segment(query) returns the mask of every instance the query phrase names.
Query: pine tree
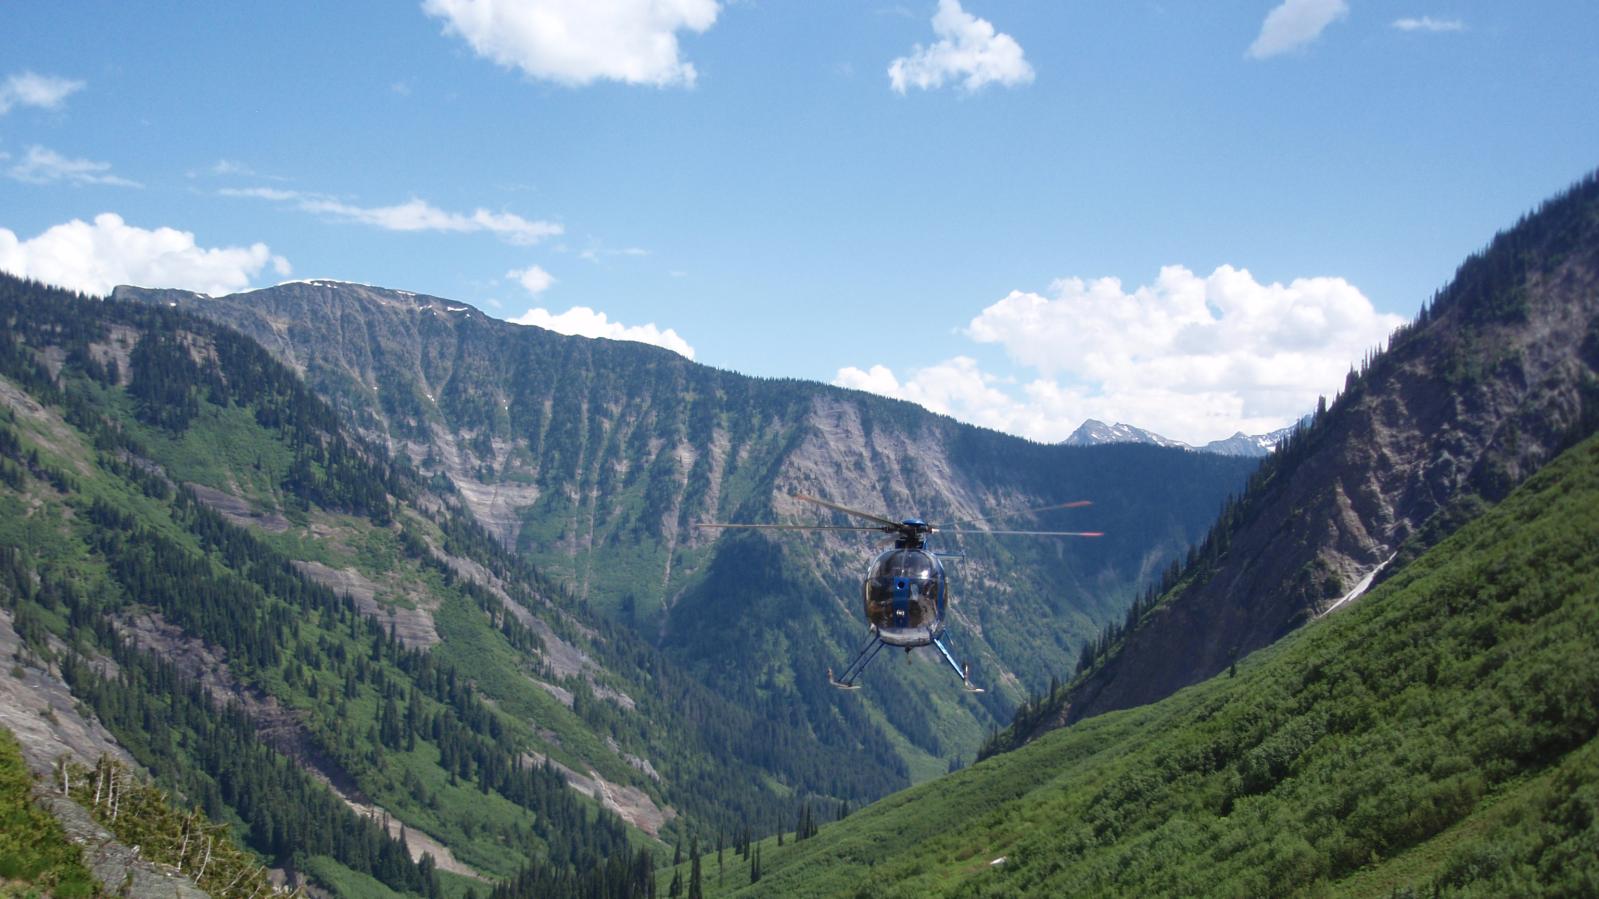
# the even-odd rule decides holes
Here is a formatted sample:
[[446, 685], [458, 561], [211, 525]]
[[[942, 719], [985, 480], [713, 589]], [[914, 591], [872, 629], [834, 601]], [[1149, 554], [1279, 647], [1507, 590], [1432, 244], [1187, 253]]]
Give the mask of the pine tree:
[[701, 866], [701, 856], [696, 835], [691, 842], [691, 871], [688, 895], [688, 899], [703, 899], [702, 873]]

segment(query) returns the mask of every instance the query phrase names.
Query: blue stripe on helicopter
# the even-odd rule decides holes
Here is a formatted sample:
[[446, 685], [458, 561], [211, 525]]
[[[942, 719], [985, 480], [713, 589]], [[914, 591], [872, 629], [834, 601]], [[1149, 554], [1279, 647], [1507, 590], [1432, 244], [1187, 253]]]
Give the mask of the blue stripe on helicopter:
[[911, 587], [909, 579], [904, 578], [895, 578], [892, 597], [892, 605], [895, 621], [897, 626], [903, 627], [908, 625], [908, 611]]

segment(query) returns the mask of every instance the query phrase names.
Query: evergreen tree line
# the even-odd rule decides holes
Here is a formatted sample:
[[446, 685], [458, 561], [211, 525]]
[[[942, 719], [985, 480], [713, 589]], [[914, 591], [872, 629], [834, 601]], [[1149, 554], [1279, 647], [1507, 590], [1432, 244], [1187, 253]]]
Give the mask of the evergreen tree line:
[[653, 899], [657, 894], [655, 876], [655, 860], [649, 851], [642, 848], [633, 853], [618, 852], [582, 867], [538, 861], [531, 862], [512, 878], [496, 885], [489, 895], [489, 899]]
[[[408, 649], [375, 619], [360, 613], [349, 599], [304, 578], [275, 550], [180, 491], [173, 512], [223, 568], [98, 501], [90, 506], [94, 542], [127, 594], [158, 608], [169, 622], [227, 652], [231, 664], [244, 676], [281, 668], [290, 683], [316, 683], [320, 672], [332, 675], [329, 686], [312, 688], [330, 701], [321, 708], [322, 726], [311, 730], [323, 749], [353, 773], [384, 767], [374, 748], [355, 739], [357, 729], [339, 706], [371, 690], [379, 700], [374, 742], [395, 750], [413, 750], [419, 737], [438, 746], [441, 766], [457, 781], [475, 782], [483, 792], [495, 792], [535, 814], [534, 830], [557, 863], [585, 864], [626, 846], [625, 826], [609, 812], [588, 813], [554, 767], [525, 762], [524, 749], [468, 681], [428, 652]], [[301, 637], [305, 622], [346, 637], [335, 641], [325, 633], [314, 645]], [[505, 627], [524, 628], [507, 614]], [[405, 701], [406, 713], [399, 713], [396, 700]]]

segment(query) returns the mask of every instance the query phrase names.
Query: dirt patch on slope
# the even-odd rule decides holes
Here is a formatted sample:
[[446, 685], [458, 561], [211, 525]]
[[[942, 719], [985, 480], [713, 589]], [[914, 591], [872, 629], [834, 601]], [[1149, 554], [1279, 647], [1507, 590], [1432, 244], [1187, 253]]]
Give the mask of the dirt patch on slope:
[[0, 376], [0, 403], [10, 408], [19, 418], [32, 422], [41, 433], [37, 438], [44, 448], [56, 453], [69, 460], [78, 475], [90, 476], [92, 470], [80, 439], [56, 412], [41, 405], [23, 390], [8, 379]]
[[544, 620], [530, 616], [530, 621], [526, 622], [543, 641], [545, 649], [541, 654], [548, 664], [553, 675], [560, 678], [569, 677], [583, 672], [586, 667], [597, 667], [593, 661], [583, 652], [560, 638]]
[[200, 502], [215, 511], [231, 524], [248, 528], [257, 528], [273, 533], [284, 533], [290, 528], [290, 522], [276, 510], [263, 511], [247, 500], [224, 491], [193, 482], [187, 482], [183, 485], [193, 493]]
[[360, 612], [392, 626], [398, 639], [409, 649], [426, 649], [441, 642], [430, 611], [419, 606], [407, 608], [396, 604], [383, 603], [376, 598], [380, 586], [353, 568], [335, 569], [320, 562], [295, 560], [291, 562], [298, 571], [309, 579], [338, 593], [349, 595]]
[[[608, 781], [591, 769], [585, 776], [558, 762], [548, 760], [562, 775], [572, 789], [599, 802], [627, 822], [653, 837], [658, 836], [661, 826], [677, 817], [677, 812], [670, 807], [662, 809], [643, 791], [631, 786], [620, 786]], [[545, 764], [547, 757], [537, 753], [529, 753], [523, 759], [537, 765]]]

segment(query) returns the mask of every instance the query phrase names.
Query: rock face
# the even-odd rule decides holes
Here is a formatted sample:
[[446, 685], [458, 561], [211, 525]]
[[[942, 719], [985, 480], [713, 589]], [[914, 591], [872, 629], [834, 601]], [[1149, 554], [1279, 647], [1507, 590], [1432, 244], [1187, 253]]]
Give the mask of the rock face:
[[[379, 586], [352, 568], [334, 569], [320, 562], [295, 560], [294, 567], [309, 579], [330, 589], [336, 593], [349, 596], [361, 612], [377, 619], [393, 630], [398, 640], [408, 648], [425, 649], [440, 642], [431, 610], [417, 605], [406, 606], [391, 602], [386, 603], [378, 601]], [[422, 602], [430, 601], [425, 593], [420, 595]]]
[[39, 797], [61, 823], [69, 838], [83, 848], [85, 864], [110, 895], [124, 896], [130, 899], [206, 899], [209, 895], [190, 880], [142, 857], [138, 848], [125, 845], [90, 816], [89, 812], [74, 802], [51, 792]]
[[1482, 502], [1496, 502], [1556, 453], [1599, 425], [1599, 182], [1592, 176], [1463, 263], [1451, 285], [1356, 376], [1352, 374], [1343, 394], [1259, 471], [1243, 501], [1219, 524], [1185, 588], [1154, 610], [1126, 636], [1121, 648], [1074, 686], [1029, 735], [1109, 710], [1147, 703], [1214, 674], [1332, 606], [1381, 565], [1386, 575], [1463, 523]]
[[[80, 705], [60, 677], [56, 665], [42, 662], [24, 649], [23, 643], [13, 626], [11, 612], [0, 609], [0, 657], [11, 671], [0, 675], [0, 724], [17, 736], [30, 770], [37, 775], [47, 775], [58, 758], [67, 756], [90, 766], [104, 754], [132, 767], [134, 761], [97, 719], [79, 714]], [[107, 660], [103, 664], [114, 671], [114, 663]], [[57, 645], [51, 649], [59, 651], [65, 647]]]

